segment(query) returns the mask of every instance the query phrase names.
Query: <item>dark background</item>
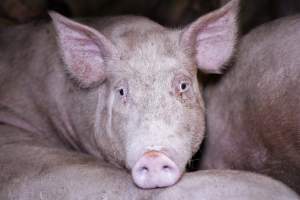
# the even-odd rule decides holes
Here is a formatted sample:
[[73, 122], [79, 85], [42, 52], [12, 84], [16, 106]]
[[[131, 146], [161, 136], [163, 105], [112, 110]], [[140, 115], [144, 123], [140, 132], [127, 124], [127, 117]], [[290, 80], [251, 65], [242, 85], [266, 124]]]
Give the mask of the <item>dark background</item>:
[[[71, 17], [103, 16], [110, 15], [130, 14], [147, 16], [163, 25], [174, 27], [183, 26], [200, 16], [208, 12], [218, 8], [227, 3], [230, 0], [0, 0], [0, 26], [5, 26], [28, 22], [36, 18], [44, 18], [47, 14], [47, 10], [55, 10], [66, 16]], [[284, 16], [295, 14], [300, 11], [300, 0], [241, 0], [240, 24], [242, 34], [246, 33], [254, 27], [265, 22]]]

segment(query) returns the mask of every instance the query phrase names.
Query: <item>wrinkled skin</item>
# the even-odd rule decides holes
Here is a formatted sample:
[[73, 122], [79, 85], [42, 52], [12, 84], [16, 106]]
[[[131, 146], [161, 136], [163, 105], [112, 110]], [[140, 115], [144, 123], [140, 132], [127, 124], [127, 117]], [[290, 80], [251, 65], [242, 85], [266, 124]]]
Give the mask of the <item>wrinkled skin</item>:
[[[149, 186], [132, 179], [129, 170], [134, 175], [133, 167], [140, 159], [156, 166], [156, 162], [145, 156], [148, 151], [154, 152], [159, 161], [167, 161], [175, 166], [180, 177], [184, 171], [184, 166], [202, 141], [204, 128], [203, 115], [203, 103], [196, 77], [197, 69], [207, 72], [218, 73], [223, 64], [227, 62], [234, 50], [236, 31], [235, 15], [238, 3], [234, 1], [225, 7], [198, 20], [183, 30], [169, 30], [142, 17], [123, 17], [89, 20], [82, 24], [65, 18], [55, 13], [50, 13], [54, 23], [35, 23], [3, 30], [0, 31], [0, 167], [0, 199], [120, 199], [162, 199], [172, 195], [172, 191], [180, 191], [180, 185], [172, 187], [171, 194], [163, 190], [142, 190], [135, 185], [144, 188], [161, 187], [158, 176]], [[203, 187], [194, 180], [201, 173], [182, 177], [187, 188]], [[224, 185], [227, 189], [232, 188], [246, 194], [245, 188], [239, 186], [239, 182], [251, 182], [247, 175], [242, 175], [242, 179], [235, 185]], [[295, 195], [284, 186], [271, 180], [271, 185], [279, 184], [280, 194]], [[210, 178], [222, 179], [221, 175], [207, 173]], [[171, 186], [178, 181], [177, 175], [172, 181], [162, 186]], [[265, 184], [266, 193], [273, 195], [268, 188], [270, 184]], [[187, 189], [185, 195], [189, 195], [192, 190]], [[269, 183], [267, 178], [261, 178]]]
[[205, 91], [205, 99], [207, 103], [207, 138], [202, 155], [202, 161], [200, 165], [201, 169], [232, 169], [247, 170], [264, 174], [271, 176], [285, 183], [295, 190], [300, 194], [300, 86], [300, 62], [298, 41], [300, 41], [300, 15], [275, 21], [269, 24], [264, 25], [248, 34], [241, 42], [234, 66], [218, 81], [209, 85]]

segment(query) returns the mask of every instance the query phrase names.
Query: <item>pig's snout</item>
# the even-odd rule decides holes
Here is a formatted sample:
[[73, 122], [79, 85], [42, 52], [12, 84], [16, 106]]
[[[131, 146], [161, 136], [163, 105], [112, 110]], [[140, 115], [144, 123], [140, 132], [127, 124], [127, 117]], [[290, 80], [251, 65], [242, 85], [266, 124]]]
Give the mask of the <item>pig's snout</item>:
[[149, 151], [144, 154], [136, 163], [132, 169], [132, 173], [133, 179], [136, 185], [142, 188], [147, 189], [155, 188], [164, 187], [170, 186], [176, 183], [180, 177], [180, 171], [177, 165], [168, 157], [164, 154], [158, 151]]

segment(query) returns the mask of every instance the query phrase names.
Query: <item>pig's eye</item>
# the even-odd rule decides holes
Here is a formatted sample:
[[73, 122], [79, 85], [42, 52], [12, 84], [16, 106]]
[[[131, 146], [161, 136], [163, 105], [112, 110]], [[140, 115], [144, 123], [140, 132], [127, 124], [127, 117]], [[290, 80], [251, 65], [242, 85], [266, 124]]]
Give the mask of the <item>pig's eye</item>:
[[128, 85], [124, 84], [120, 87], [117, 87], [116, 90], [116, 95], [118, 95], [120, 99], [123, 103], [126, 103], [127, 101], [128, 91], [126, 86]]
[[125, 98], [127, 96], [127, 92], [126, 88], [120, 87], [121, 88], [117, 88], [117, 92], [120, 97]]
[[178, 89], [180, 93], [183, 93], [189, 90], [190, 84], [188, 81], [181, 81], [179, 84]]
[[121, 88], [117, 91], [119, 91], [120, 96], [124, 96], [125, 94], [124, 90], [125, 89]]

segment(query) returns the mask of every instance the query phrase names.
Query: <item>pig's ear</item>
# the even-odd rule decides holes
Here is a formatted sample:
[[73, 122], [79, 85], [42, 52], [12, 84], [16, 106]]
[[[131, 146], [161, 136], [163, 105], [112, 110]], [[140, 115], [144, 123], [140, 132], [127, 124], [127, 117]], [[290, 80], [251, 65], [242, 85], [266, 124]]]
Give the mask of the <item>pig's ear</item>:
[[51, 16], [57, 35], [58, 42], [64, 63], [65, 63], [67, 70], [71, 77], [78, 81], [81, 87], [87, 88], [100, 83], [104, 81], [106, 77], [105, 70], [106, 65], [106, 61], [112, 57], [114, 53], [114, 47], [112, 43], [96, 30], [89, 27], [73, 21], [66, 18], [61, 15], [54, 12], [49, 12], [50, 17]]
[[192, 52], [195, 57], [198, 67], [202, 71], [208, 73], [221, 73], [223, 65], [230, 59], [234, 51], [235, 46], [237, 38], [237, 17], [238, 13], [239, 1], [237, 0], [233, 0], [220, 9], [204, 16], [200, 18], [196, 21], [183, 30], [180, 40], [181, 45], [186, 49]]

